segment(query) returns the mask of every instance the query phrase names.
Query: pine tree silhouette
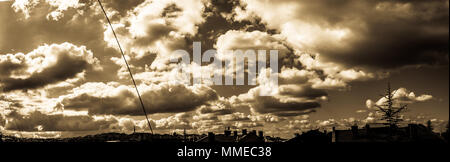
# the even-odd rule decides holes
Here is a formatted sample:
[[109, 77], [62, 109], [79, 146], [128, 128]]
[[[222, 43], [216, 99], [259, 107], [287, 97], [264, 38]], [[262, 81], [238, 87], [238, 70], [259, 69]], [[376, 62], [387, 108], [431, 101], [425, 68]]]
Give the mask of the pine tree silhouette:
[[396, 92], [397, 91], [392, 92], [391, 87], [389, 82], [388, 81], [388, 86], [385, 95], [382, 95], [386, 100], [383, 104], [379, 105], [375, 104], [375, 107], [377, 107], [379, 112], [381, 112], [383, 115], [381, 119], [382, 120], [386, 120], [388, 125], [396, 127], [398, 123], [398, 122], [402, 121], [402, 120], [399, 115], [402, 112], [406, 110], [407, 106], [408, 105], [403, 105], [399, 107], [395, 107], [394, 105], [394, 101], [395, 99], [393, 98]]

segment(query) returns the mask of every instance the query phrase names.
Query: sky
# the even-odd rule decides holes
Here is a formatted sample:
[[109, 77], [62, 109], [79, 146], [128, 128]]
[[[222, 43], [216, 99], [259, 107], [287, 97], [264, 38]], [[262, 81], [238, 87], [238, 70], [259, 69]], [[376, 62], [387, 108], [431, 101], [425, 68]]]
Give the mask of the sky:
[[[424, 123], [431, 119], [435, 131], [443, 131], [449, 119], [449, 47], [449, 0], [422, 1], [384, 0], [369, 1], [353, 0], [328, 1], [322, 0], [173, 0], [103, 0], [103, 4], [123, 49], [140, 92], [154, 132], [160, 134], [186, 131], [192, 133], [222, 132], [227, 126], [234, 130], [263, 130], [265, 134], [289, 138], [298, 133], [314, 129], [347, 128], [351, 125], [379, 122], [380, 114], [374, 106], [383, 104], [383, 95], [389, 82], [394, 90], [393, 94], [398, 106], [408, 104], [408, 110], [401, 115], [404, 123]], [[108, 132], [131, 133], [135, 127], [138, 132], [150, 132], [132, 82], [111, 30], [97, 1], [81, 0], [16, 0], [12, 1], [0, 1], [0, 106], [0, 129], [3, 134], [40, 138], [69, 137]], [[226, 50], [278, 50], [278, 88], [262, 83], [261, 78], [257, 78], [257, 85], [230, 85], [190, 84], [180, 81], [176, 63], [170, 62], [176, 50], [185, 50], [193, 54], [193, 42], [201, 42], [201, 52], [211, 49], [217, 50], [217, 56], [226, 60], [232, 58]], [[186, 66], [194, 73], [214, 72], [221, 69], [209, 63], [201, 64], [190, 63]], [[259, 96], [260, 91], [270, 91], [272, 96]], [[233, 70], [225, 70], [224, 76], [233, 76]]]

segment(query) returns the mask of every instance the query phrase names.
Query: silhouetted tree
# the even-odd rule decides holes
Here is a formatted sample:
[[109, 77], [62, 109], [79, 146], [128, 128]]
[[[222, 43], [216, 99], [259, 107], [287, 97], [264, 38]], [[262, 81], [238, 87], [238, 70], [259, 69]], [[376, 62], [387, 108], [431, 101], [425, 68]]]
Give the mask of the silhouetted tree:
[[390, 126], [397, 126], [397, 123], [402, 120], [399, 115], [402, 111], [406, 110], [407, 105], [403, 105], [399, 107], [395, 107], [394, 105], [394, 101], [395, 99], [393, 98], [396, 91], [392, 92], [391, 89], [390, 83], [388, 83], [388, 86], [385, 95], [382, 96], [385, 98], [386, 98], [386, 100], [383, 104], [379, 105], [374, 104], [376, 108], [377, 106], [379, 113], [380, 111], [383, 115], [381, 119], [384, 120], [386, 120]]

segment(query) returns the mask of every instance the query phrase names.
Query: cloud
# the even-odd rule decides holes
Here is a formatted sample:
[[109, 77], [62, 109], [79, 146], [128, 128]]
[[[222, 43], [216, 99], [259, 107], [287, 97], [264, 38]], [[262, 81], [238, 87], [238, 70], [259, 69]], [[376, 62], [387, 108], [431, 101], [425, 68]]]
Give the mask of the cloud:
[[188, 129], [186, 130], [192, 129], [192, 126], [189, 124], [191, 123], [189, 119], [191, 118], [190, 114], [186, 113], [179, 113], [172, 116], [170, 116], [166, 118], [160, 119], [155, 121], [156, 127], [156, 129], [164, 130], [165, 129], [173, 129], [171, 130], [180, 129]]
[[[432, 95], [424, 94], [417, 96], [416, 95], [414, 92], [410, 91], [405, 88], [400, 88], [392, 92], [395, 106], [397, 106], [405, 104], [411, 104], [424, 102], [429, 101], [434, 98], [433, 97]], [[384, 97], [381, 98], [375, 102], [371, 100], [370, 99], [366, 100], [366, 107], [370, 109], [375, 109], [375, 105], [382, 105], [388, 100]]]
[[7, 115], [6, 116], [7, 122], [4, 128], [8, 130], [29, 131], [100, 131], [105, 129], [109, 129], [113, 124], [117, 123], [117, 120], [113, 118], [109, 118], [101, 119], [97, 120], [90, 116], [66, 116], [62, 114], [57, 114], [53, 115], [49, 114], [45, 114], [38, 111], [31, 113], [27, 115], [23, 115], [16, 112], [13, 112]]
[[114, 0], [112, 1], [106, 1], [102, 2], [106, 8], [110, 8], [113, 9], [118, 12], [122, 16], [126, 16], [128, 12], [132, 10], [140, 4], [144, 2], [146, 0], [129, 0], [125, 1], [119, 0]]
[[[335, 89], [345, 87], [347, 82], [360, 79], [367, 76], [362, 75], [354, 70], [349, 72], [344, 75], [339, 75], [339, 71], [345, 68], [332, 64], [325, 64], [319, 61], [319, 57], [314, 57], [293, 50], [287, 46], [283, 36], [279, 35], [273, 35], [265, 32], [257, 31], [249, 32], [232, 30], [220, 36], [217, 41], [216, 47], [221, 58], [233, 62], [233, 57], [226, 52], [228, 50], [266, 50], [275, 49], [279, 50], [279, 58], [281, 69], [275, 73], [279, 74], [279, 83], [278, 87], [273, 87], [265, 85], [260, 85], [264, 79], [263, 75], [259, 75], [257, 78], [258, 83], [257, 87], [251, 89], [245, 94], [238, 95], [238, 102], [246, 104], [250, 106], [253, 113], [271, 114], [279, 116], [296, 116], [314, 112], [314, 109], [320, 107], [320, 102], [326, 100], [327, 92], [323, 89]], [[273, 96], [260, 96], [259, 91], [270, 91]], [[228, 75], [234, 75], [233, 66], [232, 62], [226, 73]], [[259, 74], [263, 74], [268, 69], [263, 69]], [[333, 81], [328, 80], [336, 80], [342, 84], [337, 84]], [[239, 69], [244, 67], [235, 67]]]
[[79, 0], [46, 0], [46, 1], [51, 7], [56, 8], [55, 10], [51, 12], [47, 15], [47, 19], [51, 19], [56, 21], [60, 19], [60, 18], [64, 16], [64, 13], [62, 13], [70, 8], [72, 8], [76, 9], [84, 6], [84, 4], [79, 3]]
[[[3, 114], [0, 114], [0, 127], [4, 127], [6, 123], [6, 121], [3, 116]], [[0, 128], [0, 130], [1, 130], [1, 129]]]
[[25, 54], [21, 53], [1, 55], [0, 58], [0, 67], [6, 67], [2, 70], [4, 73], [0, 79], [1, 88], [5, 91], [9, 91], [23, 89], [33, 89], [60, 82], [74, 77], [78, 74], [88, 70], [101, 70], [98, 60], [94, 57], [92, 52], [88, 50], [83, 46], [79, 47], [66, 42], [67, 43], [46, 45], [41, 46], [29, 53]]
[[277, 123], [284, 120], [284, 118], [281, 118], [277, 116], [268, 114], [251, 114], [253, 115], [249, 115], [248, 118], [250, 118], [251, 121], [267, 123]]
[[[101, 114], [124, 115], [142, 115], [142, 110], [134, 89], [128, 86], [120, 86], [115, 83], [110, 83], [106, 84], [102, 83], [87, 83], [79, 87], [73, 89], [71, 94], [60, 97], [61, 102], [64, 106], [64, 109], [81, 110], [88, 110], [89, 114]], [[193, 110], [199, 106], [205, 104], [209, 101], [213, 101], [217, 99], [217, 95], [215, 91], [208, 87], [200, 85], [191, 86], [187, 86], [179, 84], [167, 83], [163, 83], [156, 85], [139, 86], [140, 93], [142, 97], [147, 113], [170, 113], [185, 112]]]
[[211, 114], [215, 116], [231, 114], [236, 111], [233, 107], [232, 103], [230, 103], [228, 99], [221, 97], [217, 100], [201, 106], [196, 110], [197, 114]]
[[[205, 21], [202, 15], [204, 8], [204, 2], [200, 0], [176, 1], [146, 1], [141, 3], [132, 10], [128, 15], [123, 17], [119, 20], [120, 24], [127, 24], [125, 25], [114, 24], [118, 35], [121, 39], [124, 48], [132, 56], [142, 57], [149, 54], [158, 54], [157, 59], [162, 59], [176, 49], [186, 49], [186, 43], [185, 38], [197, 34], [197, 24], [198, 25]], [[105, 29], [104, 39], [110, 47], [116, 48], [116, 43], [112, 35], [112, 31], [108, 28]]]
[[250, 121], [250, 118], [248, 116], [241, 112], [234, 112], [236, 113], [227, 114], [219, 117], [219, 120], [227, 122], [244, 121]]
[[38, 0], [16, 0], [11, 6], [14, 10], [16, 12], [20, 12], [24, 14], [25, 19], [28, 19], [35, 8], [42, 7], [39, 5], [48, 5], [47, 8], [48, 6], [50, 12], [46, 16], [49, 21], [51, 19], [56, 21], [64, 16], [64, 13], [62, 13], [70, 8], [72, 8], [76, 9], [84, 6], [84, 4], [80, 3], [79, 4], [79, 0], [46, 0], [42, 2]]
[[327, 99], [327, 94], [324, 90], [314, 89], [306, 85], [280, 85], [277, 91], [273, 96], [260, 96], [259, 92], [263, 87], [260, 86], [250, 89], [248, 93], [239, 95], [237, 102], [248, 103], [253, 113], [257, 113], [266, 114], [268, 113], [279, 116], [297, 116], [310, 113], [315, 112], [314, 108], [318, 108], [322, 105], [318, 103]]
[[279, 58], [283, 58], [292, 53], [288, 47], [282, 43], [283, 38], [279, 35], [272, 35], [265, 32], [257, 31], [248, 32], [244, 31], [232, 30], [228, 31], [217, 39], [216, 47], [219, 53], [225, 54], [225, 50], [239, 50], [237, 49], [244, 50], [278, 50]]
[[394, 98], [399, 100], [399, 102], [408, 103], [423, 102], [431, 100], [433, 97], [430, 95], [425, 94], [418, 96], [416, 96], [414, 92], [409, 91], [405, 88], [398, 88], [394, 93], [393, 99]]
[[267, 26], [279, 30], [280, 34], [287, 37], [287, 41], [293, 46], [304, 51], [310, 51], [320, 53], [327, 59], [349, 66], [362, 66], [380, 69], [387, 69], [418, 65], [436, 65], [448, 63], [448, 21], [449, 5], [448, 0], [439, 0], [430, 2], [424, 1], [367, 1], [349, 0], [333, 3], [321, 0], [317, 1], [304, 0], [300, 1], [287, 0], [275, 1], [242, 0], [241, 4], [245, 5], [245, 10], [259, 16]]
[[[257, 31], [250, 32], [231, 30], [219, 37], [215, 46], [216, 46], [220, 59], [232, 61], [230, 65], [227, 69], [226, 75], [233, 75], [233, 57], [225, 51], [230, 50], [265, 50], [268, 54], [268, 50], [278, 50], [280, 84], [297, 84], [312, 83], [314, 88], [323, 89], [339, 89], [346, 88], [350, 82], [357, 81], [363, 81], [386, 77], [383, 73], [367, 71], [363, 69], [354, 67], [353, 68], [349, 68], [343, 65], [325, 60], [320, 54], [312, 54], [301, 51], [297, 49], [292, 49], [287, 43], [284, 35], [275, 34], [273, 35], [265, 32]], [[244, 67], [235, 67], [239, 69]]]
[[[348, 68], [340, 64], [334, 62], [330, 62], [323, 59], [322, 55], [318, 54], [313, 55], [313, 54], [298, 52], [300, 51], [294, 51], [298, 58], [296, 60], [301, 64], [303, 69], [299, 73], [297, 69], [284, 69], [291, 73], [297, 74], [302, 74], [308, 76], [310, 78], [309, 82], [312, 83], [314, 88], [331, 89], [342, 89], [348, 87], [348, 84], [355, 81], [364, 81], [384, 78], [388, 76], [386, 73], [378, 71], [373, 72], [363, 69], [355, 67], [351, 68]], [[281, 76], [287, 76], [283, 74], [283, 68], [282, 70]], [[301, 72], [306, 70], [309, 73]]]
[[14, 1], [14, 2], [11, 6], [14, 10], [16, 12], [22, 12], [24, 14], [25, 18], [29, 18], [30, 17], [30, 13], [32, 8], [36, 7], [36, 6], [39, 2], [39, 0], [16, 0], [18, 1]]

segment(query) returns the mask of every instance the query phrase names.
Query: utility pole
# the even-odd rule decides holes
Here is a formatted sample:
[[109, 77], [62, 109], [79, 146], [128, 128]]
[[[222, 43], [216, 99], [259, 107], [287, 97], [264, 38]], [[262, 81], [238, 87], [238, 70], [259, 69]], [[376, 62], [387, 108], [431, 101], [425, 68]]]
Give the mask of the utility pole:
[[184, 142], [186, 142], [186, 128], [184, 128], [183, 133]]

